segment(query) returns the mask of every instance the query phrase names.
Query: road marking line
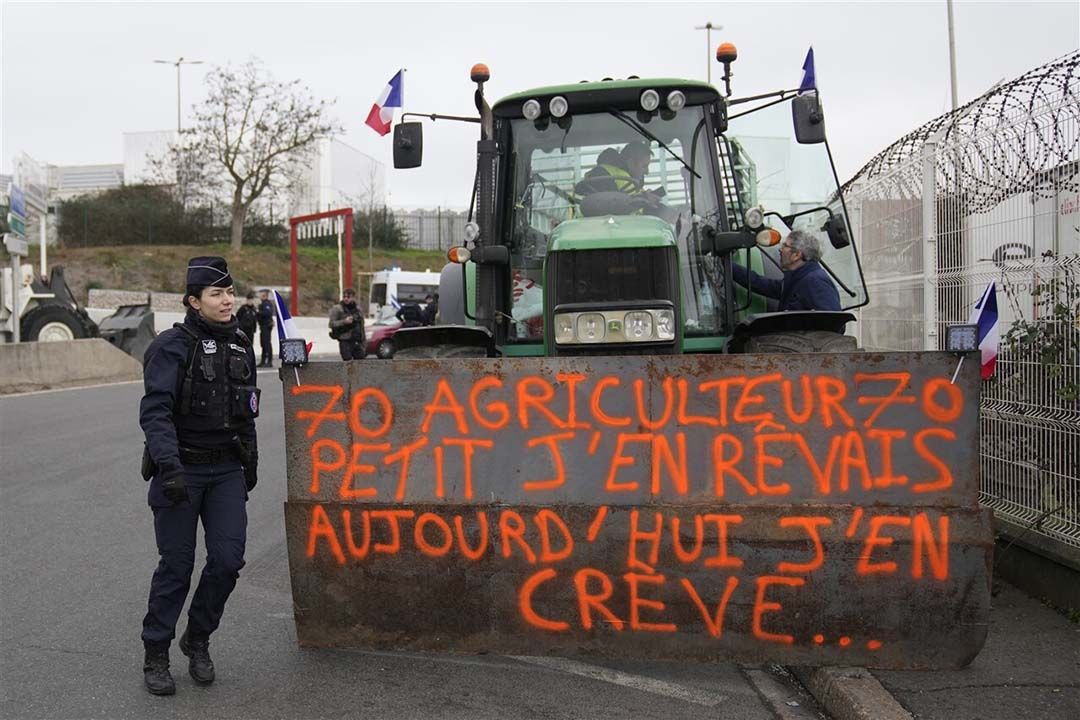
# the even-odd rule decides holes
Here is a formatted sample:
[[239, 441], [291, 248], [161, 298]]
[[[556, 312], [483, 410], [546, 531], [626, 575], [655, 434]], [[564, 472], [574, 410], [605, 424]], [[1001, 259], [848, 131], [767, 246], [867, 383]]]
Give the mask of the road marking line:
[[21, 397], [77, 390], [84, 390], [137, 383], [142, 383], [144, 380], [137, 380], [121, 381], [66, 387], [16, 393], [12, 393], [0, 395], [0, 399], [14, 397]]
[[516, 660], [554, 670], [614, 684], [650, 693], [669, 697], [704, 706], [716, 706], [728, 700], [727, 696], [644, 676], [631, 674], [565, 658], [532, 656], [507, 656]]

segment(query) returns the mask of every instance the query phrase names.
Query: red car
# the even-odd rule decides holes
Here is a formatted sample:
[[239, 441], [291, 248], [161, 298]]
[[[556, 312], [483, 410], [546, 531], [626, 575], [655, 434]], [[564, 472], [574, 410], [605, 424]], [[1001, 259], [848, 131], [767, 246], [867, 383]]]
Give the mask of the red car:
[[380, 359], [390, 359], [394, 356], [396, 349], [392, 337], [402, 325], [396, 320], [392, 319], [386, 322], [380, 322], [372, 325], [366, 341], [366, 353], [375, 356]]

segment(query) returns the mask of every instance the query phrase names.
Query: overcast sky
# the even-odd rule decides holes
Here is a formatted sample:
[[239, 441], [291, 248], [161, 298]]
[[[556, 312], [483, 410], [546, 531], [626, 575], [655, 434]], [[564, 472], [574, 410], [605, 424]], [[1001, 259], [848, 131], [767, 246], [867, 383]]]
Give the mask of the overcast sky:
[[[891, 141], [950, 108], [946, 2], [650, 3], [421, 4], [307, 3], [21, 3], [2, 0], [2, 168], [10, 173], [12, 157], [22, 150], [40, 161], [58, 164], [121, 163], [123, 132], [174, 128], [176, 112], [175, 69], [151, 61], [182, 56], [215, 64], [238, 63], [257, 56], [279, 80], [300, 79], [318, 96], [337, 99], [333, 114], [348, 129], [343, 140], [391, 166], [390, 137], [381, 138], [363, 124], [371, 103], [398, 67], [406, 67], [406, 110], [463, 114], [473, 113], [469, 67], [480, 60], [492, 68], [488, 92], [493, 99], [534, 86], [631, 75], [705, 79], [707, 51], [705, 33], [693, 28], [710, 21], [725, 28], [712, 39], [736, 43], [735, 95], [748, 95], [795, 85], [808, 45], [815, 48], [818, 84], [826, 107], [829, 136], [842, 182]], [[955, 2], [960, 104], [1007, 79], [1080, 47], [1080, 2], [981, 2]], [[475, 126], [440, 122], [426, 127], [424, 168], [387, 173], [393, 206], [465, 206], [474, 168]], [[184, 109], [201, 98], [205, 65], [183, 69]]]

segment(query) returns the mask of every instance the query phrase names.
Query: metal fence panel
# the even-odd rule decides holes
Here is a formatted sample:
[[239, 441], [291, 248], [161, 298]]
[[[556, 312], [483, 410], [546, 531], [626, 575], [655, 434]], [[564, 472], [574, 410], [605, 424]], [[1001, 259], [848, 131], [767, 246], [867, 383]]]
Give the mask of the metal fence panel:
[[984, 383], [981, 407], [981, 500], [998, 514], [1066, 547], [1080, 548], [1080, 171], [1080, 53], [1073, 53], [993, 89], [979, 99], [916, 130], [879, 154], [845, 188], [873, 301], [860, 312], [858, 331], [864, 346], [882, 349], [937, 349], [947, 324], [967, 322], [973, 304], [990, 281], [996, 282], [1002, 342], [993, 379]]

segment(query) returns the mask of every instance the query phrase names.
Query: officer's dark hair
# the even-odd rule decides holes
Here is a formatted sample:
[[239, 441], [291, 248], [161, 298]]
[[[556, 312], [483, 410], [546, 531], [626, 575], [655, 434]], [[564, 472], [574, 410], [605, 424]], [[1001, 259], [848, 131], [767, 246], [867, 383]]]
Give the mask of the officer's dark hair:
[[246, 295], [246, 299], [254, 299], [255, 295], [254, 291], [249, 291]]
[[201, 300], [201, 293], [209, 286], [205, 285], [188, 285], [186, 288], [183, 300], [183, 305], [186, 307], [191, 307], [189, 300], [190, 297], [194, 297]]

